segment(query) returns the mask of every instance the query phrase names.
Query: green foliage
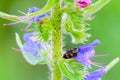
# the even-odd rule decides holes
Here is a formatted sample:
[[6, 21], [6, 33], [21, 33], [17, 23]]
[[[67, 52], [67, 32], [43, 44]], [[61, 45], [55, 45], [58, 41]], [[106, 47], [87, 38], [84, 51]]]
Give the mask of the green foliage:
[[66, 33], [64, 34], [69, 34], [72, 38], [72, 42], [75, 43], [85, 43], [83, 42], [87, 40], [86, 39], [90, 37], [90, 34], [89, 34], [84, 31], [87, 31], [89, 29], [85, 27], [87, 23], [86, 24], [83, 16], [83, 11], [78, 8], [77, 8], [75, 4], [73, 4], [73, 1], [69, 3], [68, 4], [66, 0], [65, 3], [66, 1], [65, 9], [63, 9], [64, 11], [64, 13], [62, 17], [63, 18], [62, 21], [62, 25], [65, 29]]
[[43, 20], [43, 24], [39, 25], [39, 32], [40, 30], [39, 38], [44, 41], [47, 42], [49, 41], [53, 28], [51, 22], [51, 20], [47, 18], [43, 18], [45, 19], [41, 19]]
[[87, 72], [84, 66], [83, 66], [76, 61], [74, 60], [70, 60], [60, 59], [58, 64], [59, 66], [59, 68], [64, 76], [71, 80], [82, 80], [84, 78], [87, 73]]
[[[81, 30], [81, 32], [78, 28], [78, 30], [73, 27], [73, 23], [70, 17], [71, 16], [67, 16], [66, 14], [66, 22], [64, 22], [65, 26], [64, 27], [67, 32], [70, 33], [70, 34], [72, 38], [72, 42], [75, 43], [81, 43], [79, 42], [83, 43], [86, 39], [87, 38], [91, 35], [88, 34], [84, 32], [86, 31]], [[79, 24], [81, 23], [76, 23], [76, 25]], [[74, 21], [75, 21], [75, 20], [74, 19]]]
[[82, 20], [82, 12], [79, 10], [77, 9], [73, 11], [69, 11], [68, 14], [70, 18], [74, 29], [76, 29], [82, 31], [85, 26], [85, 25]]

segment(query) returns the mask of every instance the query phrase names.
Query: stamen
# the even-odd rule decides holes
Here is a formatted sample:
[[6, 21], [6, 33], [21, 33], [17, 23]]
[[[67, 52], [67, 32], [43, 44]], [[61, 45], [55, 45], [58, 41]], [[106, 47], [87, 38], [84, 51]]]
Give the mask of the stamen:
[[27, 15], [25, 12], [18, 10], [18, 12], [22, 14]]
[[27, 16], [17, 16], [17, 18], [27, 18]]
[[108, 56], [108, 54], [102, 54], [98, 55], [93, 56], [96, 57]]
[[21, 21], [9, 23], [7, 24], [3, 24], [3, 26], [14, 25], [14, 24], [18, 24], [27, 20], [21, 20]]
[[102, 66], [104, 64], [102, 63], [93, 62], [91, 63], [97, 64]]
[[11, 18], [27, 18], [27, 16], [8, 16]]
[[31, 21], [26, 27], [21, 30], [27, 30], [31, 25], [33, 21]]
[[13, 48], [11, 49], [17, 52], [21, 52], [21, 50], [17, 48]]
[[93, 65], [99, 67], [103, 67], [99, 65], [101, 64], [100, 63], [92, 62], [90, 61], [89, 63]]

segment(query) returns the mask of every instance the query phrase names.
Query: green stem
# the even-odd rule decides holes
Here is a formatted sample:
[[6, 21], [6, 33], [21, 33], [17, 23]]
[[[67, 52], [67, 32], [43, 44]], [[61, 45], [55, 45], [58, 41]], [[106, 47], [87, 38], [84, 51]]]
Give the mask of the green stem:
[[61, 29], [61, 15], [60, 6], [58, 5], [54, 8], [53, 15], [52, 21], [53, 19], [52, 23], [53, 21], [52, 25], [53, 24], [52, 41], [53, 55], [53, 65], [52, 76], [52, 80], [63, 80], [63, 79], [62, 75], [60, 71], [57, 63], [58, 63], [59, 58], [61, 58], [62, 54], [62, 36], [61, 32], [62, 34]]

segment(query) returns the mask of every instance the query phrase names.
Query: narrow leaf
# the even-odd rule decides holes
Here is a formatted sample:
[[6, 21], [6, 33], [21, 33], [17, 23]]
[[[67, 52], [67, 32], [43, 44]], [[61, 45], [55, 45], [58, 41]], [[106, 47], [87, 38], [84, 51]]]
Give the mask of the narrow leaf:
[[90, 37], [90, 35], [86, 33], [84, 32], [86, 31], [81, 31], [74, 28], [71, 20], [70, 17], [67, 17], [66, 25], [65, 26], [65, 30], [70, 34], [72, 38], [72, 42], [75, 43], [81, 43], [79, 42], [83, 43], [86, 39], [86, 38]]
[[13, 21], [20, 21], [20, 20], [17, 16], [11, 15], [9, 15], [3, 12], [0, 12], [0, 16], [1, 18]]
[[95, 13], [105, 6], [106, 4], [110, 2], [110, 0], [100, 0], [90, 6], [85, 8], [84, 11], [84, 16], [88, 17], [89, 16]]
[[48, 0], [47, 5], [46, 3], [45, 7], [38, 11], [28, 15], [30, 17], [32, 17], [43, 14], [45, 13], [53, 7], [60, 1], [58, 0]]
[[84, 28], [85, 24], [83, 24], [83, 19], [82, 21], [83, 16], [82, 11], [81, 13], [80, 9], [75, 9], [74, 12], [68, 12], [70, 18], [74, 28], [78, 30], [86, 30], [84, 29], [85, 27]]

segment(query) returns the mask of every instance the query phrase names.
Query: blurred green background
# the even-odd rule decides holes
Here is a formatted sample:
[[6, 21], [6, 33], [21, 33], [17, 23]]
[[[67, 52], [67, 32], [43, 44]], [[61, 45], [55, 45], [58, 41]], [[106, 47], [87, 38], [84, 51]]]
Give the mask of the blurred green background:
[[[49, 75], [47, 66], [45, 65], [40, 66], [40, 65], [33, 66], [26, 62], [22, 55], [19, 53], [17, 53], [10, 48], [17, 47], [15, 40], [15, 32], [18, 32], [21, 36], [22, 37], [23, 32], [20, 31], [21, 29], [22, 28], [26, 26], [27, 25], [21, 24], [13, 25], [10, 27], [3, 27], [2, 25], [3, 23], [7, 23], [10, 21], [5, 20], [0, 18], [0, 80], [48, 80], [48, 75]], [[95, 39], [100, 39], [102, 44], [96, 47], [96, 53], [108, 53], [109, 55], [110, 56], [94, 59], [94, 60], [98, 62], [102, 62], [106, 64], [107, 64], [114, 58], [120, 56], [120, 15], [120, 8], [119, 10], [120, 4], [119, 6], [120, 1], [116, 0], [112, 0], [111, 2], [95, 15], [96, 16], [94, 20], [90, 22], [91, 26], [91, 30], [87, 31], [92, 34], [92, 36], [89, 40], [88, 38], [88, 42], [92, 42]], [[2, 11], [10, 14], [21, 15], [18, 11], [19, 10], [24, 11], [22, 12], [27, 12], [28, 8], [34, 7], [43, 7], [45, 4], [46, 0], [0, 0], [0, 11]], [[120, 71], [120, 63], [118, 63], [115, 67], [110, 70], [103, 78], [103, 80], [120, 80], [120, 75], [119, 77]]]

